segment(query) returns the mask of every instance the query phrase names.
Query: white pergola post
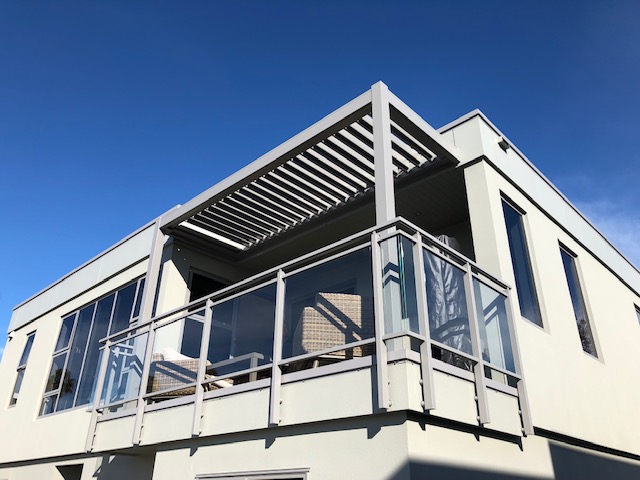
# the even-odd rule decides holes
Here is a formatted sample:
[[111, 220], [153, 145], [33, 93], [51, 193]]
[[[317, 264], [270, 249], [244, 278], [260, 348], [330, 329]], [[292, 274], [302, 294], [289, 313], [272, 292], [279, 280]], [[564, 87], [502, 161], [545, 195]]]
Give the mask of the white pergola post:
[[388, 88], [382, 81], [371, 86], [372, 106], [374, 157], [375, 195], [376, 225], [384, 224], [392, 220], [396, 217], [394, 183], [392, 155], [391, 126]]
[[[383, 225], [396, 218], [394, 178], [392, 152], [391, 127], [388, 87], [383, 82], [378, 82], [371, 87], [372, 107], [374, 155], [375, 199], [376, 225]], [[387, 333], [402, 331], [402, 315], [400, 303], [401, 294], [398, 280], [399, 270], [399, 265], [397, 241], [390, 239], [380, 245], [383, 275], [383, 295], [385, 303], [385, 316], [384, 323]], [[389, 347], [393, 350], [402, 349], [402, 339], [389, 340]]]

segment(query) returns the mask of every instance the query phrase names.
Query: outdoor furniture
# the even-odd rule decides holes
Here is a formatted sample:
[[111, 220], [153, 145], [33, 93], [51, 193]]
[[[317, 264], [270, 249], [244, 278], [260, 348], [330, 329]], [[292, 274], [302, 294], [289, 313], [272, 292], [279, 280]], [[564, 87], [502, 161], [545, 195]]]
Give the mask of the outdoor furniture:
[[[183, 388], [177, 388], [197, 381], [197, 373], [199, 365], [199, 359], [195, 358], [185, 358], [170, 360], [165, 360], [163, 353], [154, 353], [150, 367], [147, 393], [160, 392], [157, 396], [153, 396], [151, 400], [159, 400], [179, 397], [187, 395], [191, 395], [195, 393], [195, 386], [187, 386]], [[205, 390], [231, 387], [233, 384], [233, 379], [225, 379], [212, 382], [205, 385]], [[205, 380], [214, 376], [210, 373], [205, 373]], [[176, 390], [166, 391], [165, 390], [176, 388]], [[213, 372], [208, 367], [207, 370]], [[209, 362], [206, 363], [210, 366]]]
[[[296, 356], [327, 349], [373, 337], [374, 336], [373, 303], [371, 298], [363, 298], [359, 295], [340, 293], [326, 293], [318, 292], [315, 298], [315, 306], [308, 306], [303, 308], [293, 339], [293, 355]], [[345, 350], [336, 351], [315, 360], [313, 367], [318, 366], [320, 360], [334, 361], [349, 358], [370, 355], [373, 351], [373, 345], [364, 345]]]

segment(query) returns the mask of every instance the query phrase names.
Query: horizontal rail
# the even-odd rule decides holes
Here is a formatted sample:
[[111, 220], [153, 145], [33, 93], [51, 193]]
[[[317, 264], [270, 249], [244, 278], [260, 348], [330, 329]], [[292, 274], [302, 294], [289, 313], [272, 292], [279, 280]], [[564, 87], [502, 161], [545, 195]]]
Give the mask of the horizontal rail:
[[280, 366], [299, 361], [310, 359], [340, 351], [347, 350], [361, 346], [375, 343], [375, 338], [372, 337], [368, 339], [341, 345], [300, 355], [294, 357], [290, 357], [281, 360], [278, 364]]

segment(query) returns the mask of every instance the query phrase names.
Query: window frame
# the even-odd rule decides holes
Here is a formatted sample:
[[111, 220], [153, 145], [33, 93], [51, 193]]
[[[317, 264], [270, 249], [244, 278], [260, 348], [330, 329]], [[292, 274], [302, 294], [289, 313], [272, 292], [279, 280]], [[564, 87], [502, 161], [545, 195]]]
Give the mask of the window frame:
[[[42, 400], [38, 412], [38, 418], [78, 408], [86, 408], [87, 404], [76, 405], [80, 385], [89, 353], [91, 335], [95, 326], [96, 314], [99, 302], [112, 295], [114, 296], [107, 328], [107, 335], [109, 335], [113, 324], [119, 292], [133, 285], [136, 286], [130, 313], [128, 328], [136, 324], [139, 320], [139, 306], [146, 278], [144, 275], [134, 279], [78, 308], [62, 316], [62, 321], [59, 331], [60, 333], [65, 320], [70, 317], [74, 317], [72, 328], [66, 346], [52, 352], [50, 366], [48, 371], [49, 375], [46, 380], [44, 387], [44, 391], [41, 396]], [[71, 406], [61, 410], [57, 409], [65, 376], [69, 368], [70, 354], [77, 333], [78, 321], [81, 312], [89, 307], [93, 308], [85, 345], [82, 355], [82, 363], [79, 371]], [[47, 390], [48, 385], [55, 359], [63, 355], [65, 356], [59, 382], [55, 389]], [[53, 405], [44, 414], [45, 400], [52, 398]], [[54, 348], [59, 344], [57, 339]]]
[[17, 374], [12, 393], [9, 402], [9, 407], [13, 407], [17, 404], [18, 398], [25, 374], [30, 354], [33, 348], [33, 344], [35, 340], [36, 331], [32, 331], [26, 335], [26, 339], [21, 356], [19, 360], [19, 363], [16, 369]]
[[[543, 318], [540, 293], [534, 263], [532, 259], [529, 237], [530, 237], [525, 220], [527, 212], [519, 206], [507, 196], [502, 191], [500, 196], [501, 202], [502, 217], [504, 222], [511, 262], [518, 299], [518, 307], [521, 317], [530, 323], [544, 330], [547, 328]], [[519, 222], [522, 239], [522, 254], [526, 263], [525, 267], [528, 272], [519, 272], [526, 275], [531, 286], [532, 296], [529, 300], [532, 304], [539, 320], [529, 318], [523, 312], [522, 307], [524, 288], [519, 288], [519, 278], [522, 277], [518, 273], [511, 246], [512, 242], [507, 222], [505, 206], [510, 208], [519, 215]]]
[[217, 479], [222, 480], [307, 480], [310, 469], [308, 466], [304, 468], [281, 469], [269, 470], [262, 470], [237, 472], [202, 474], [195, 474], [195, 480], [213, 480]]
[[[561, 242], [558, 242], [559, 246], [560, 257], [567, 284], [570, 300], [582, 349], [584, 353], [597, 360], [601, 360], [601, 351], [593, 323], [592, 319], [593, 315], [589, 303], [585, 294], [584, 281], [579, 263], [577, 254]], [[576, 301], [580, 302], [589, 331], [593, 353], [585, 350], [584, 345], [585, 340], [582, 337], [579, 326], [578, 312], [576, 312], [575, 303]], [[568, 272], [567, 272], [563, 254], [566, 254], [567, 258], [571, 258], [571, 264], [575, 282], [574, 289], [579, 297], [574, 299], [574, 294], [571, 287]]]

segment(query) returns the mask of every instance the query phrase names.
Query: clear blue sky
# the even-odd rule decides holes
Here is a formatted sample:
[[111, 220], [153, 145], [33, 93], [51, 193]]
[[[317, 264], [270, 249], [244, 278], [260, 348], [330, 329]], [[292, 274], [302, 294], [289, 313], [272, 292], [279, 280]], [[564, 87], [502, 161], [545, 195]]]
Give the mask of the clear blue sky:
[[639, 160], [640, 102], [640, 3], [634, 1], [518, 2], [498, 1], [421, 2], [322, 1], [312, 2], [113, 1], [93, 2], [1, 2], [0, 7], [0, 275], [0, 330], [5, 332], [14, 306], [171, 207], [189, 199], [335, 109], [380, 80], [436, 128], [478, 107], [635, 263], [640, 264]]

